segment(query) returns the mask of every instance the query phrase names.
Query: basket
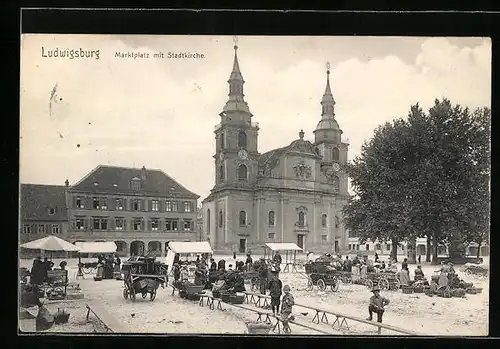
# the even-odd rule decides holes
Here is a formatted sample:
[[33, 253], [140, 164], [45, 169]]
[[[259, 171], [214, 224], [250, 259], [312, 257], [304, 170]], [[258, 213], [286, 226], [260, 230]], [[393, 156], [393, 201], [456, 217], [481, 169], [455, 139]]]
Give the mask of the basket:
[[229, 303], [234, 304], [243, 304], [245, 297], [244, 295], [230, 295], [229, 298]]
[[189, 300], [195, 301], [199, 301], [200, 297], [200, 294], [196, 294], [188, 293], [186, 298]]
[[270, 323], [266, 323], [258, 322], [256, 323], [248, 323], [247, 325], [248, 333], [251, 334], [268, 334], [272, 326]]
[[94, 279], [93, 277], [94, 281], [102, 281], [102, 277], [94, 277]]
[[67, 323], [69, 319], [70, 315], [70, 313], [66, 313], [63, 309], [62, 311], [58, 309], [58, 311], [54, 316], [54, 323], [57, 324]]
[[213, 298], [220, 298], [221, 296], [221, 295], [220, 291], [216, 290], [213, 290], [212, 293]]
[[413, 293], [424, 293], [424, 288], [422, 287], [416, 287], [418, 288], [413, 288]]
[[402, 289], [402, 293], [405, 294], [412, 294], [414, 290], [411, 286], [402, 286], [401, 289]]

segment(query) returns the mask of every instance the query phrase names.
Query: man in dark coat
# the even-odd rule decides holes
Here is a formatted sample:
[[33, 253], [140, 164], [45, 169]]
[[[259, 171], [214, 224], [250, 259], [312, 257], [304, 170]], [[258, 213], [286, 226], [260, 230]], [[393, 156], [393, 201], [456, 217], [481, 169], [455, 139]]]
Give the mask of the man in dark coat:
[[262, 294], [266, 294], [267, 281], [268, 273], [268, 268], [266, 263], [264, 259], [262, 257], [259, 264], [259, 269], [258, 269], [260, 281], [260, 293]]
[[245, 263], [245, 265], [247, 268], [247, 270], [250, 270], [253, 264], [253, 261], [251, 257], [250, 253], [248, 253], [247, 256]]
[[222, 259], [218, 262], [218, 268], [219, 272], [221, 270], [225, 270], [225, 261], [226, 260]]
[[282, 281], [277, 277], [273, 277], [269, 282], [268, 287], [270, 291], [271, 301], [272, 310], [274, 315], [279, 314], [280, 299], [282, 294]]
[[40, 285], [43, 281], [44, 274], [43, 271], [44, 265], [41, 259], [41, 257], [37, 257], [33, 262], [33, 264], [30, 275], [30, 283], [33, 285]]

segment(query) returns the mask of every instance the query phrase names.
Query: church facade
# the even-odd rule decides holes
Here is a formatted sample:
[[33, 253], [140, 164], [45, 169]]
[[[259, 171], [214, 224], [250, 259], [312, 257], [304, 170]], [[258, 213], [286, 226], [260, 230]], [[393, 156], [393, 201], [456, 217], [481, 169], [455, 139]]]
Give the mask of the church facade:
[[342, 141], [342, 132], [335, 118], [335, 103], [330, 86], [328, 69], [326, 80], [326, 88], [321, 101], [321, 113], [314, 134], [314, 143], [305, 139], [302, 129], [298, 134], [298, 138], [287, 145], [261, 154], [258, 150], [259, 124], [252, 121], [253, 116], [244, 98], [243, 87], [245, 82], [241, 73], [235, 45], [233, 68], [229, 80], [229, 98], [220, 115], [220, 123], [215, 127], [216, 151], [214, 155], [215, 183], [210, 195], [202, 201], [203, 223], [206, 236], [215, 251], [234, 251], [243, 252], [259, 250], [267, 242], [294, 242], [306, 251], [329, 252], [346, 250], [348, 245], [348, 233], [342, 223], [342, 209], [348, 199], [348, 178], [343, 169], [347, 160], [348, 143]]

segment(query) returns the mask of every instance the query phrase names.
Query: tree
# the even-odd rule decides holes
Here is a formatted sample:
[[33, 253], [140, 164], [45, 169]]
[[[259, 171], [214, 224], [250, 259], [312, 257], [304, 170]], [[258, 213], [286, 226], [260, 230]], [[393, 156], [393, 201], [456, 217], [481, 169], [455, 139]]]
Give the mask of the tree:
[[[347, 227], [358, 234], [362, 241], [368, 239], [391, 240], [394, 246], [403, 241], [412, 241], [417, 237], [426, 236], [433, 246], [433, 263], [437, 263], [438, 247], [440, 243], [448, 243], [455, 248], [451, 253], [462, 254], [465, 248], [460, 243], [466, 235], [470, 240], [488, 225], [489, 189], [489, 158], [490, 112], [488, 108], [479, 109], [472, 113], [466, 108], [452, 105], [448, 100], [437, 101], [426, 115], [418, 105], [411, 106], [407, 120], [398, 119], [379, 127], [371, 140], [363, 145], [361, 154], [347, 168], [355, 194], [344, 210], [344, 220]], [[396, 251], [393, 247], [392, 258], [396, 257]]]

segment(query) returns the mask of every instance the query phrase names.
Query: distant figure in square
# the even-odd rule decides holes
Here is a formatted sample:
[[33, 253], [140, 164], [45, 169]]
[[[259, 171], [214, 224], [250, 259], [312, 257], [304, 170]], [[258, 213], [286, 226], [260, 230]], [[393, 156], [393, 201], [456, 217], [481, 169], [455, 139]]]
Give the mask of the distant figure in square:
[[280, 266], [282, 262], [282, 258], [279, 252], [280, 251], [276, 251], [276, 252], [273, 258], [273, 262], [277, 264], [279, 266]]
[[373, 313], [377, 313], [377, 322], [382, 323], [382, 319], [384, 312], [384, 307], [390, 303], [389, 299], [385, 298], [380, 295], [380, 288], [376, 287], [372, 289], [372, 291], [374, 295], [370, 298], [370, 301], [368, 309], [369, 313], [369, 318], [368, 316], [367, 320], [372, 321], [373, 319]]
[[418, 264], [422, 263], [421, 262], [421, 255], [419, 254], [418, 258], [417, 261], [418, 259]]
[[380, 261], [379, 258], [378, 253], [375, 252], [375, 261], [376, 263]]
[[414, 280], [416, 281], [423, 280], [425, 277], [423, 271], [421, 267], [421, 265], [418, 265], [414, 272]]
[[407, 258], [404, 258], [403, 262], [402, 263], [402, 270], [407, 270], [408, 272], [408, 265]]
[[282, 294], [282, 282], [277, 276], [276, 278], [272, 278], [269, 282], [268, 287], [270, 291], [271, 301], [271, 303], [273, 314], [279, 314], [280, 299]]

